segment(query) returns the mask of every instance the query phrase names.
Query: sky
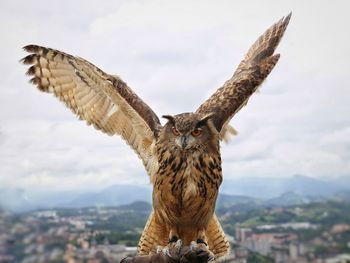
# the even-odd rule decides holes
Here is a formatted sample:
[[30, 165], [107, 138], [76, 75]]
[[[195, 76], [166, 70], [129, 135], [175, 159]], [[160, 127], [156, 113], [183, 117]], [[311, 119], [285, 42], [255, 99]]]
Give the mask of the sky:
[[110, 137], [95, 130], [78, 119], [61, 103], [51, 95], [39, 92], [28, 80], [25, 75], [26, 67], [17, 62], [27, 54], [20, 48], [28, 44], [36, 44], [54, 48], [85, 58], [110, 74], [118, 74], [145, 101], [154, 109], [158, 116], [193, 111], [232, 75], [237, 65], [256, 38], [275, 22], [292, 11], [293, 15], [288, 28], [277, 50], [281, 55], [280, 61], [260, 89], [260, 93], [253, 95], [248, 104], [230, 122], [240, 132], [227, 144], [222, 146], [224, 180], [245, 177], [286, 177], [297, 173], [318, 178], [330, 178], [350, 175], [350, 82], [348, 72], [350, 66], [349, 1], [279, 1], [275, 0], [233, 1], [185, 1], [146, 0], [110, 1], [87, 0], [83, 1], [34, 1], [4, 0], [0, 11], [0, 121], [0, 188], [48, 189], [52, 190], [99, 189], [115, 184], [130, 184], [147, 185], [149, 180], [141, 162], [130, 148], [117, 136]]

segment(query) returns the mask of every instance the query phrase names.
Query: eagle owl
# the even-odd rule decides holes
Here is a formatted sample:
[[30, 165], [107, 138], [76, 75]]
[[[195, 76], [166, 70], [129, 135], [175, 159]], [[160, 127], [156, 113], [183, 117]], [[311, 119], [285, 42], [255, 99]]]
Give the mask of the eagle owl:
[[143, 163], [153, 185], [153, 208], [140, 239], [138, 249], [140, 255], [155, 253], [158, 247], [168, 248], [178, 244], [180, 239], [184, 245], [206, 250], [215, 260], [227, 254], [230, 247], [214, 211], [222, 176], [220, 152], [220, 143], [232, 129], [228, 124], [231, 119], [241, 108], [273, 69], [279, 58], [279, 54], [273, 54], [281, 39], [290, 19], [290, 14], [273, 25], [253, 44], [231, 78], [200, 106], [195, 112], [178, 114], [173, 116], [165, 115], [167, 122], [163, 127], [157, 116], [148, 105], [139, 98], [119, 77], [107, 74], [86, 60], [53, 49], [32, 45], [25, 46], [24, 50], [31, 53], [21, 61], [30, 66], [26, 74], [33, 76], [31, 80], [41, 91], [52, 93], [77, 115], [95, 128], [109, 135], [119, 135], [134, 149]]

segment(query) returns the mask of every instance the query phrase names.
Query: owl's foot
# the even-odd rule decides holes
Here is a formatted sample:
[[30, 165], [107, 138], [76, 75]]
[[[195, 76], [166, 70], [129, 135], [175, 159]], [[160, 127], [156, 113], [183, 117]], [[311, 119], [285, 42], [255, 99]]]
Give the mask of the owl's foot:
[[203, 240], [199, 239], [196, 241], [198, 242], [192, 241], [190, 245], [190, 249], [182, 258], [186, 259], [179, 262], [192, 262], [191, 260], [192, 258], [196, 258], [198, 260], [195, 262], [205, 262], [214, 261], [215, 259], [215, 257], [213, 253], [209, 250], [208, 246]]
[[157, 253], [162, 253], [168, 256], [173, 259], [177, 260], [179, 257], [182, 246], [182, 242], [181, 240], [176, 238], [176, 240], [171, 239], [168, 245], [164, 247], [158, 247], [157, 249]]

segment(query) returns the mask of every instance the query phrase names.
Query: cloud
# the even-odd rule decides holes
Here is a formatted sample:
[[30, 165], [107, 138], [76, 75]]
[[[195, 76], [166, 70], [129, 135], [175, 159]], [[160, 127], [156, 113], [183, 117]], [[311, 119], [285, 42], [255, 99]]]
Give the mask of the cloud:
[[[122, 154], [126, 152], [131, 153], [130, 149], [116, 138], [100, 135], [91, 128], [89, 129], [77, 121], [31, 121], [11, 124], [6, 130], [8, 137], [2, 146], [7, 151], [0, 154], [3, 163], [0, 184], [15, 187], [48, 188], [52, 187], [56, 190], [83, 188], [98, 188], [120, 182], [129, 183], [137, 181], [146, 184], [148, 180], [141, 161], [135, 156], [130, 154]], [[21, 132], [26, 129], [26, 133]]]

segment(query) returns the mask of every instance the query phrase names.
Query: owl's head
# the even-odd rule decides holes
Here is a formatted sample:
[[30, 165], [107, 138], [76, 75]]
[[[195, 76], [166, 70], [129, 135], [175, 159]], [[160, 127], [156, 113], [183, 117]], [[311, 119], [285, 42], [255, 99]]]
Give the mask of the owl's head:
[[172, 116], [168, 115], [162, 116], [168, 120], [168, 121], [163, 128], [160, 134], [160, 139], [169, 146], [175, 147], [183, 151], [208, 151], [213, 150], [218, 148], [219, 144], [219, 135], [217, 131], [211, 121], [211, 114], [203, 115], [195, 113], [183, 113]]

